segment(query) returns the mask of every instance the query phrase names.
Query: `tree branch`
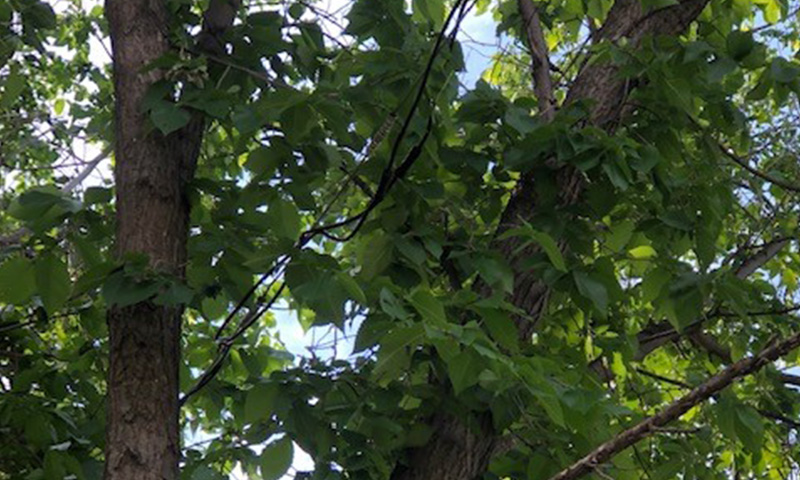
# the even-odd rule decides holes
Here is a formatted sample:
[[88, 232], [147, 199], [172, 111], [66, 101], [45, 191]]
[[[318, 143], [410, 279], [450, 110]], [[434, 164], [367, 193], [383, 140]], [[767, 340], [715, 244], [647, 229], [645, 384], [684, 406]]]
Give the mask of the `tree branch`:
[[720, 144], [719, 148], [725, 156], [755, 176], [780, 187], [793, 192], [800, 193], [800, 186], [773, 176], [766, 173], [750, 165], [747, 160], [741, 158], [731, 151]]
[[689, 334], [688, 337], [691, 342], [697, 346], [705, 350], [710, 354], [718, 358], [728, 364], [732, 363], [732, 355], [730, 349], [720, 343], [711, 335], [698, 330]]
[[550, 71], [550, 62], [539, 15], [538, 10], [532, 0], [518, 0], [518, 8], [523, 20], [523, 25], [530, 51], [531, 59], [531, 68], [533, 80], [533, 89], [538, 101], [539, 115], [547, 122], [551, 121], [555, 115], [556, 102], [553, 92], [553, 86]]
[[79, 185], [96, 169], [99, 164], [111, 154], [112, 150], [112, 146], [107, 146], [93, 159], [85, 167], [78, 175], [68, 181], [61, 189], [61, 193], [70, 193]]
[[[675, 330], [669, 322], [661, 322], [645, 329], [637, 335], [639, 345], [639, 349], [636, 355], [636, 360], [642, 360], [650, 353], [665, 344], [679, 338], [681, 334]], [[766, 243], [763, 248], [753, 255], [745, 259], [734, 271], [734, 275], [739, 279], [745, 279], [751, 275], [779, 253], [785, 246], [789, 244], [790, 240], [786, 238], [780, 238], [780, 239]]]
[[[703, 332], [697, 331], [689, 335], [689, 339], [696, 345], [702, 348], [712, 355], [718, 358], [728, 365], [733, 362], [732, 356], [730, 348], [720, 343], [712, 336]], [[784, 373], [780, 374], [780, 381], [785, 384], [797, 386], [800, 386], [800, 376]]]
[[[113, 147], [107, 146], [93, 159], [90, 161], [78, 175], [68, 181], [60, 190], [61, 194], [66, 194], [70, 193], [82, 183], [97, 167], [102, 161], [110, 155]], [[23, 227], [7, 235], [0, 236], [0, 251], [20, 243], [23, 237], [30, 232], [27, 228]]]
[[786, 238], [782, 238], [768, 243], [758, 252], [754, 255], [744, 260], [736, 269], [735, 274], [737, 278], [742, 279], [749, 277], [753, 273], [777, 255], [786, 245], [790, 243], [790, 239]]
[[779, 422], [783, 423], [789, 427], [795, 429], [800, 429], [800, 422], [797, 421], [780, 414], [761, 409], [758, 409], [758, 412], [763, 416], [770, 419], [779, 421]]
[[780, 377], [782, 383], [786, 384], [800, 387], [800, 376], [786, 373], [782, 373]]
[[658, 431], [659, 428], [677, 419], [689, 410], [727, 387], [737, 379], [756, 372], [775, 360], [800, 346], [800, 331], [781, 342], [773, 342], [756, 355], [739, 361], [726, 368], [703, 383], [684, 396], [673, 402], [657, 414], [622, 432], [610, 440], [604, 443], [570, 466], [554, 476], [549, 480], [575, 480], [593, 472], [596, 468], [627, 448]]

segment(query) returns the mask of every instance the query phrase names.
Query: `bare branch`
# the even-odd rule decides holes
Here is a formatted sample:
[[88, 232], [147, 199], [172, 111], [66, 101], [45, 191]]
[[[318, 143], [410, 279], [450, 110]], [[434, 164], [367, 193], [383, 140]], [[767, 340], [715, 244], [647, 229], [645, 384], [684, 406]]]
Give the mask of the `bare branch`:
[[726, 368], [703, 383], [684, 396], [673, 402], [660, 412], [626, 430], [604, 443], [570, 466], [554, 476], [549, 480], [575, 480], [593, 472], [596, 468], [627, 448], [658, 431], [658, 429], [679, 418], [690, 409], [703, 402], [730, 385], [736, 380], [756, 372], [800, 346], [800, 331], [785, 340], [771, 343], [756, 355], [739, 361]]
[[800, 386], [800, 376], [791, 374], [783, 373], [782, 373], [780, 378], [782, 383], [791, 385], [796, 386]]
[[[689, 335], [689, 339], [698, 346], [704, 349], [712, 355], [729, 364], [733, 362], [730, 348], [720, 343], [712, 336], [703, 332], [697, 331]], [[780, 381], [785, 384], [800, 386], [800, 376], [784, 373], [780, 374]]]
[[720, 145], [720, 149], [725, 156], [752, 174], [768, 182], [790, 191], [796, 192], [800, 192], [800, 186], [773, 176], [758, 169], [750, 165], [748, 161], [738, 156], [734, 153], [726, 148]]
[[732, 355], [730, 350], [728, 347], [721, 344], [712, 336], [699, 330], [689, 334], [689, 340], [694, 344], [702, 348], [712, 355], [715, 356], [724, 362], [728, 364], [732, 362]]
[[795, 429], [800, 429], [800, 422], [797, 421], [780, 414], [761, 409], [757, 411], [763, 416], [770, 419], [779, 421], [789, 427]]
[[767, 243], [759, 252], [745, 260], [739, 265], [735, 272], [736, 277], [740, 279], [747, 278], [759, 268], [760, 268], [779, 253], [791, 240], [787, 238], [783, 238]]
[[[97, 167], [102, 161], [110, 155], [112, 149], [109, 145], [101, 151], [95, 158], [91, 160], [79, 174], [70, 180], [60, 189], [61, 193], [66, 194], [70, 193], [82, 183]], [[7, 235], [0, 236], [0, 250], [6, 249], [20, 243], [23, 237], [29, 233], [28, 229], [23, 227]]]
[[106, 146], [96, 157], [90, 161], [82, 171], [61, 188], [61, 193], [69, 193], [79, 186], [97, 167], [101, 162], [111, 154], [112, 147]]

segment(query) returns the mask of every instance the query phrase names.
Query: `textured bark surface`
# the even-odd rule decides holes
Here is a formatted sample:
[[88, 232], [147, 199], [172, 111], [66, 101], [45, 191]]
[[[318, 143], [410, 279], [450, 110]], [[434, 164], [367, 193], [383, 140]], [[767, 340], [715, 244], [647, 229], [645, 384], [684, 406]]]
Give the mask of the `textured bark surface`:
[[[106, 7], [112, 41], [115, 95], [116, 207], [116, 254], [121, 257], [132, 252], [148, 255], [150, 268], [181, 277], [184, 271], [189, 209], [184, 187], [193, 174], [202, 132], [202, 122], [196, 119], [184, 130], [167, 138], [156, 132], [147, 132], [141, 102], [150, 85], [159, 79], [159, 71], [142, 72], [144, 67], [168, 51], [166, 2], [158, 0], [107, 0]], [[110, 347], [105, 464], [104, 479], [109, 480], [173, 480], [179, 477], [178, 376], [181, 308], [160, 306], [146, 302], [128, 307], [111, 309], [108, 316]]]
[[[407, 452], [408, 465], [399, 465], [392, 476], [392, 480], [470, 480], [478, 478], [486, 471], [495, 446], [499, 441], [499, 432], [493, 432], [488, 412], [484, 414], [480, 422], [486, 426], [480, 431], [465, 429], [459, 420], [443, 412], [430, 420], [435, 432], [427, 445]], [[684, 31], [706, 6], [708, 0], [685, 0], [676, 5], [646, 13], [642, 13], [640, 0], [616, 0], [603, 27], [597, 31], [595, 41], [604, 40], [614, 41], [626, 36], [634, 47], [647, 35], [674, 35]], [[612, 131], [622, 111], [629, 86], [618, 76], [615, 67], [600, 63], [595, 63], [587, 66], [580, 72], [568, 94], [566, 103], [585, 101], [590, 107], [590, 123]], [[529, 337], [546, 307], [550, 292], [546, 285], [538, 279], [538, 273], [524, 267], [524, 262], [533, 252], [528, 248], [514, 255], [520, 240], [513, 237], [496, 243], [496, 247], [509, 261], [515, 273], [513, 294], [511, 300], [515, 306], [526, 312], [526, 316], [516, 319], [519, 336], [523, 342]], [[526, 174], [520, 179], [504, 212], [498, 234], [532, 219], [539, 204], [532, 174]], [[556, 173], [561, 208], [576, 203], [584, 189], [583, 173], [571, 167], [560, 167]]]
[[476, 426], [471, 429], [465, 426], [461, 420], [442, 412], [434, 417], [431, 422], [434, 433], [427, 446], [413, 451], [410, 456], [408, 464], [396, 467], [390, 480], [460, 479], [470, 480], [486, 470], [498, 437], [493, 434], [490, 415], [486, 412], [478, 417]]

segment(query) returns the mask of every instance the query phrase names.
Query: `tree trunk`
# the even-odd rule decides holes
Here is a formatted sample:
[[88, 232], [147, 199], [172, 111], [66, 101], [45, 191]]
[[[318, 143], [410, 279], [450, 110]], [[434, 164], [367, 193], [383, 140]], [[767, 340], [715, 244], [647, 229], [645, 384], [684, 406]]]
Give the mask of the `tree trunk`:
[[[153, 70], [144, 72], [143, 67], [164, 54], [169, 47], [167, 39], [168, 20], [164, 2], [160, 0], [107, 0], [106, 7], [112, 43], [115, 104], [116, 255], [121, 258], [130, 253], [147, 254], [150, 269], [182, 278], [186, 260], [189, 208], [185, 190], [186, 183], [193, 175], [202, 133], [202, 121], [194, 118], [189, 126], [167, 138], [155, 131], [148, 132], [141, 106], [143, 98], [150, 86], [160, 78], [160, 72]], [[109, 480], [172, 480], [178, 478], [179, 444], [178, 374], [181, 307], [153, 305], [150, 301], [122, 308], [111, 307], [108, 316], [110, 343], [106, 442], [104, 479]]]
[[[444, 413], [437, 415], [429, 422], [435, 431], [427, 445], [408, 451], [406, 455], [408, 465], [397, 465], [391, 480], [471, 480], [479, 478], [487, 469], [501, 433], [493, 431], [490, 413], [477, 414], [481, 428], [466, 428], [461, 420]], [[644, 13], [639, 0], [617, 0], [609, 12], [606, 22], [596, 33], [594, 41], [603, 40], [614, 41], [627, 36], [630, 45], [635, 46], [647, 35], [676, 35], [684, 31], [706, 6], [708, 0], [684, 0], [676, 5]], [[588, 122], [611, 131], [621, 116], [629, 86], [617, 75], [615, 66], [595, 62], [580, 72], [568, 94], [566, 102], [589, 101], [591, 110]], [[519, 336], [523, 342], [529, 339], [537, 321], [545, 310], [549, 296], [549, 288], [537, 278], [539, 273], [520, 267], [532, 252], [528, 248], [513, 256], [518, 246], [518, 239], [512, 237], [496, 243], [496, 248], [508, 258], [515, 272], [514, 289], [511, 298], [513, 304], [527, 313], [527, 317], [516, 319]], [[538, 207], [533, 175], [522, 175], [503, 214], [498, 234], [521, 224], [520, 220], [530, 220]], [[584, 189], [583, 173], [567, 165], [558, 169], [557, 178], [560, 191], [560, 207], [576, 203]]]

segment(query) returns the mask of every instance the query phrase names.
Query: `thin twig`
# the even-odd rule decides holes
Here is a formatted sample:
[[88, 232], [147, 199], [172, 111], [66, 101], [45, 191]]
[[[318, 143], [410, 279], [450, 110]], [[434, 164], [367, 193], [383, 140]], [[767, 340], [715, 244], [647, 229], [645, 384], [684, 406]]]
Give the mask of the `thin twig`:
[[800, 185], [795, 184], [773, 176], [758, 169], [750, 165], [746, 160], [741, 158], [731, 151], [720, 144], [719, 148], [725, 156], [752, 174], [768, 182], [790, 191], [800, 193]]

